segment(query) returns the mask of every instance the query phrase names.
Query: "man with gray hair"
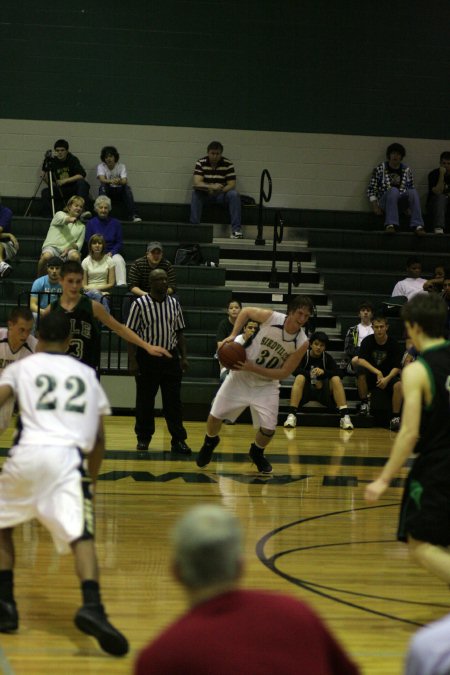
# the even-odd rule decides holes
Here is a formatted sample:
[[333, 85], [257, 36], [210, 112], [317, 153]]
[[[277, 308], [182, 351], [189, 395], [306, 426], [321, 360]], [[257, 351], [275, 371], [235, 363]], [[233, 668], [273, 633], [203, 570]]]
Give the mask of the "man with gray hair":
[[177, 522], [173, 534], [173, 568], [175, 577], [187, 592], [190, 609], [141, 652], [135, 664], [135, 675], [175, 675], [193, 673], [197, 675], [227, 675], [234, 673], [269, 675], [279, 672], [285, 675], [296, 675], [300, 672], [325, 675], [357, 675], [358, 670], [317, 615], [305, 604], [291, 597], [275, 593], [239, 589], [239, 583], [243, 570], [242, 534], [239, 521], [230, 513], [219, 505], [199, 505], [190, 510]]

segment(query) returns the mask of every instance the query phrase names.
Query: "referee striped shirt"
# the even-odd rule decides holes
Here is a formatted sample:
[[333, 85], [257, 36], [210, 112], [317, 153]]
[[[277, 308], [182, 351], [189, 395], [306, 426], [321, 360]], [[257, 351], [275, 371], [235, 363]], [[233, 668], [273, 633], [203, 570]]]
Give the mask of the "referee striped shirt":
[[146, 342], [155, 346], [159, 346], [171, 351], [175, 349], [178, 343], [177, 335], [177, 331], [184, 329], [185, 325], [184, 319], [179, 301], [171, 296], [167, 295], [163, 301], [158, 301], [154, 299], [149, 295], [139, 297], [133, 302], [127, 322], [127, 326]]

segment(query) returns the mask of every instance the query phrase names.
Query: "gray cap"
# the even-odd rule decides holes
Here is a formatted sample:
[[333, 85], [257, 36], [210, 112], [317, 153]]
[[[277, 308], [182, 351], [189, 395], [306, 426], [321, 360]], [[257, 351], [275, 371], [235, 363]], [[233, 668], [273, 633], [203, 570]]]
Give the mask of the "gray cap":
[[156, 241], [152, 242], [147, 245], [147, 252], [150, 251], [152, 251], [158, 249], [161, 251], [163, 251], [163, 247], [161, 243]]

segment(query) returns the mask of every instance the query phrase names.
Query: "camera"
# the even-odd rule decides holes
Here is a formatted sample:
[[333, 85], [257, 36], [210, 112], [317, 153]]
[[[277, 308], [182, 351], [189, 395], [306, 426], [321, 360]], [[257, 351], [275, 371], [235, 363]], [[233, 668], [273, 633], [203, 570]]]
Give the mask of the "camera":
[[48, 173], [49, 173], [53, 170], [54, 166], [54, 162], [53, 151], [50, 149], [45, 152], [43, 163], [42, 166], [42, 170]]

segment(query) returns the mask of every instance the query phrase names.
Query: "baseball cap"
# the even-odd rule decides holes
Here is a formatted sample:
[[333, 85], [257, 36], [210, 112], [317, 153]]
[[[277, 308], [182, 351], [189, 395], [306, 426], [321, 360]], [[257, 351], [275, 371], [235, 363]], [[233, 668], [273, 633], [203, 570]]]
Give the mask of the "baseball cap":
[[54, 267], [62, 267], [63, 263], [63, 261], [61, 258], [54, 256], [47, 261], [47, 267], [53, 266]]
[[161, 243], [155, 241], [150, 243], [147, 246], [147, 251], [152, 251], [158, 249], [162, 251], [163, 251], [163, 247]]

